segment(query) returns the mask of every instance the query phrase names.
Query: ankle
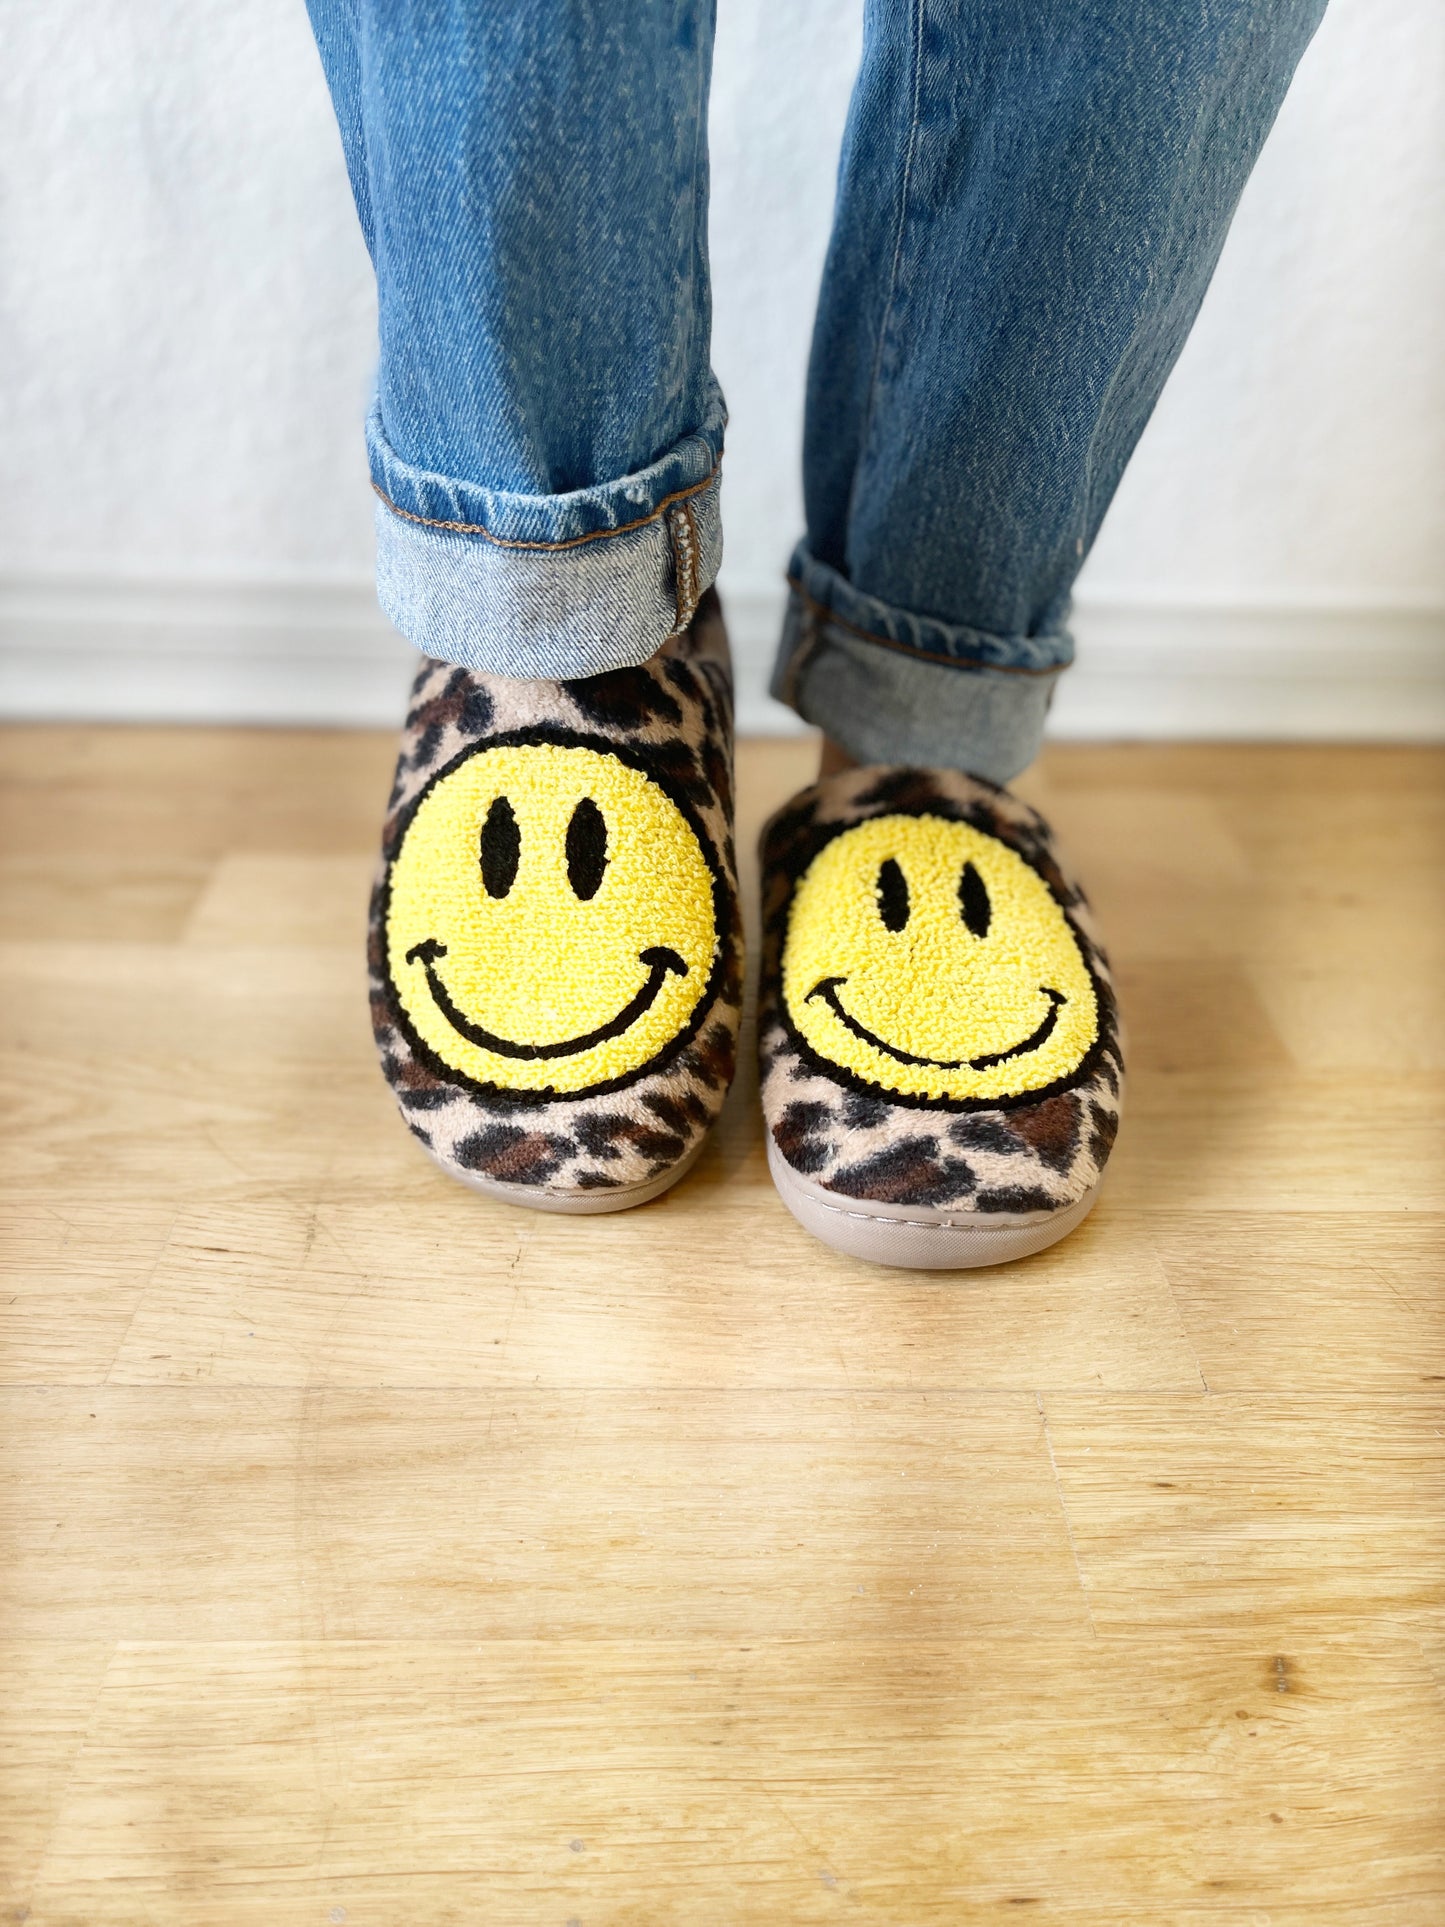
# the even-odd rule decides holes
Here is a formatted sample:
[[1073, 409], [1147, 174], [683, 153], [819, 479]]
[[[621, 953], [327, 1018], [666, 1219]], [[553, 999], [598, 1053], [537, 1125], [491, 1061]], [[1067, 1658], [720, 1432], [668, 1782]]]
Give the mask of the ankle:
[[818, 774], [820, 780], [842, 771], [858, 767], [856, 760], [850, 754], [834, 741], [825, 735], [821, 740], [820, 761]]

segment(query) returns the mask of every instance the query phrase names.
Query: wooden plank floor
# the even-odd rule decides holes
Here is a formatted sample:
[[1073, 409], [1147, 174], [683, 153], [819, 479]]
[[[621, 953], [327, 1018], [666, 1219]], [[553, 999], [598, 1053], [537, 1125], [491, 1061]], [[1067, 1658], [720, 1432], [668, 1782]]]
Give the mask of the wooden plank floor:
[[[1025, 787], [1054, 814], [1093, 891], [1122, 974], [1135, 1080], [1112, 1180], [1096, 1215], [1067, 1244], [997, 1273], [910, 1277], [845, 1261], [807, 1239], [769, 1189], [750, 1075], [697, 1172], [662, 1202], [609, 1220], [547, 1220], [485, 1203], [438, 1176], [401, 1130], [371, 1058], [360, 957], [365, 896], [392, 745], [366, 735], [31, 728], [0, 738], [4, 1242], [0, 1374], [0, 1919], [44, 1927], [514, 1927], [1050, 1921], [1208, 1927], [1425, 1927], [1445, 1916], [1445, 761], [1423, 750], [1056, 748]], [[743, 747], [744, 837], [810, 770], [797, 741]]]

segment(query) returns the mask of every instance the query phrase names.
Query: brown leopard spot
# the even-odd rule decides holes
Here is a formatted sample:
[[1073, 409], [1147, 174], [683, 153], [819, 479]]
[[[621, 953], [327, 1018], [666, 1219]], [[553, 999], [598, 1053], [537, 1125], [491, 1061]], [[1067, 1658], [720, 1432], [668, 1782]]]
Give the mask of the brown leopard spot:
[[773, 1137], [784, 1157], [797, 1170], [807, 1173], [821, 1170], [828, 1161], [829, 1153], [825, 1132], [831, 1116], [828, 1106], [819, 1102], [796, 1101], [787, 1105], [773, 1127]]
[[929, 1136], [908, 1137], [866, 1159], [837, 1171], [826, 1183], [826, 1188], [848, 1196], [885, 1202], [924, 1205], [941, 1205], [973, 1192], [977, 1180], [971, 1168], [963, 1159], [939, 1156], [939, 1139]]
[[1072, 1093], [1064, 1093], [1038, 1104], [1017, 1109], [1011, 1113], [1010, 1122], [1013, 1128], [1035, 1151], [1044, 1163], [1059, 1172], [1066, 1170], [1076, 1153], [1079, 1139], [1079, 1102]]
[[501, 1181], [525, 1184], [545, 1183], [576, 1150], [575, 1144], [569, 1139], [538, 1131], [526, 1131], [514, 1125], [493, 1124], [462, 1139], [453, 1148], [452, 1155], [463, 1167], [485, 1173]]
[[683, 715], [680, 705], [647, 666], [613, 670], [597, 676], [563, 681], [559, 686], [588, 720], [601, 727], [632, 733], [658, 721], [681, 727]]
[[1040, 1188], [1020, 1185], [993, 1188], [978, 1193], [973, 1202], [977, 1211], [993, 1213], [1030, 1214], [1058, 1209], [1058, 1201]]
[[685, 1052], [681, 1063], [708, 1089], [724, 1089], [731, 1081], [735, 1057], [736, 1044], [734, 1034], [725, 1023], [714, 1023]]

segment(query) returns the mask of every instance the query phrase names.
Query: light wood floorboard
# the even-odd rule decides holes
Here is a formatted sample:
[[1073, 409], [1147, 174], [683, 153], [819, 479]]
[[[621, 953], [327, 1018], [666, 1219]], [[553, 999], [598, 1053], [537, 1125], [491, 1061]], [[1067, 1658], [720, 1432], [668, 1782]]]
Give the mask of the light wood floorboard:
[[[1105, 1200], [1075, 1238], [1004, 1271], [919, 1278], [839, 1259], [807, 1238], [772, 1194], [748, 1069], [701, 1164], [663, 1201], [609, 1220], [548, 1220], [493, 1205], [447, 1184], [401, 1130], [371, 1058], [360, 939], [392, 744], [379, 736], [320, 732], [9, 728], [0, 742], [0, 1918], [37, 1927], [776, 1927], [838, 1920], [906, 1927], [1036, 1920], [1076, 1927], [1441, 1927], [1445, 1889], [1445, 756], [1423, 749], [1056, 747], [1020, 787], [1054, 817], [1093, 894], [1119, 967], [1131, 1037], [1130, 1107]], [[763, 816], [812, 773], [810, 743], [741, 746], [744, 870]]]

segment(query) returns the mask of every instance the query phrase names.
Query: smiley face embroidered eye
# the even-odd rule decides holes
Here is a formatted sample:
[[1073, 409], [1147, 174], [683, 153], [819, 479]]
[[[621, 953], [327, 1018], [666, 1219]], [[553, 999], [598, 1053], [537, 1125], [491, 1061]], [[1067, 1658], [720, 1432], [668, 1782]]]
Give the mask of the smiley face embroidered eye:
[[793, 892], [783, 949], [781, 994], [790, 1025], [816, 1056], [868, 1086], [912, 1100], [965, 1105], [1003, 1101], [1043, 1091], [1076, 1073], [1099, 1036], [1098, 994], [1076, 932], [1042, 876], [1008, 845], [971, 825], [935, 816], [894, 815], [870, 819], [834, 836], [815, 856]]
[[453, 765], [424, 792], [403, 833], [389, 872], [385, 929], [387, 971], [396, 1000], [416, 1038], [452, 1073], [482, 1086], [570, 1095], [616, 1084], [651, 1069], [693, 1026], [720, 952], [715, 871], [696, 827], [669, 793], [648, 774], [607, 750], [572, 743], [532, 742], [482, 747]]

